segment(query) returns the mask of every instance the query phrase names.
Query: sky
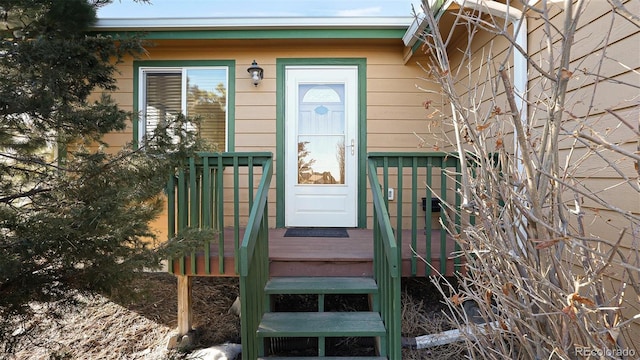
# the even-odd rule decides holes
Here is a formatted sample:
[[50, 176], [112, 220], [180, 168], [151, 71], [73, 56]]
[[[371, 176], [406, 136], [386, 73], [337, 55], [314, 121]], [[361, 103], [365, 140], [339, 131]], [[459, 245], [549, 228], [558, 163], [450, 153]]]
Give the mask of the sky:
[[114, 0], [112, 4], [106, 6], [99, 10], [98, 14], [99, 18], [149, 18], [214, 17], [331, 17], [386, 16], [412, 16], [412, 3], [416, 3], [416, 10], [420, 9], [419, 4], [421, 0], [151, 0], [151, 4], [138, 3], [132, 0]]

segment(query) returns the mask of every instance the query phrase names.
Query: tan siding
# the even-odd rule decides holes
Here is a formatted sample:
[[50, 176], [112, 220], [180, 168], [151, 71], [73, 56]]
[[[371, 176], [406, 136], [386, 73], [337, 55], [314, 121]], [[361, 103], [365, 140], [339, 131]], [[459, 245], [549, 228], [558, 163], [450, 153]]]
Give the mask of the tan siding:
[[271, 106], [276, 103], [276, 96], [275, 92], [260, 92], [256, 93], [252, 92], [246, 92], [242, 92], [236, 93], [235, 100], [236, 98], [236, 103], [245, 105], [246, 106]]
[[[596, 45], [603, 46], [605, 38], [610, 44], [629, 36], [638, 30], [630, 22], [619, 17], [613, 17], [609, 11], [612, 6], [606, 1], [590, 1], [585, 11], [581, 16], [578, 28], [578, 35], [575, 39], [575, 46], [572, 50], [573, 59], [589, 54]], [[529, 55], [535, 56], [542, 51], [546, 51], [547, 45], [547, 36], [544, 31], [543, 20], [537, 16], [529, 16]], [[560, 11], [561, 7], [556, 3], [549, 2], [551, 10], [551, 23], [555, 28], [560, 30], [563, 28], [564, 16]], [[640, 6], [637, 1], [629, 0], [623, 2], [628, 9], [634, 13], [638, 13]], [[557, 31], [552, 30], [553, 39], [553, 43], [556, 44], [561, 40], [561, 34]], [[611, 28], [612, 19], [614, 20], [614, 26]]]
[[[365, 58], [367, 63], [367, 95], [368, 151], [416, 151], [419, 142], [413, 131], [429, 140], [427, 146], [431, 147], [438, 142], [429, 136], [428, 132], [440, 133], [440, 127], [431, 123], [422, 104], [428, 96], [415, 85], [434, 90], [434, 85], [419, 79], [425, 74], [415, 62], [404, 65], [401, 41], [397, 39], [380, 41], [362, 40], [355, 42], [347, 40], [333, 41], [328, 40], [308, 41], [285, 40], [249, 41], [158, 41], [157, 46], [149, 49], [149, 56], [144, 60], [172, 60], [181, 59], [198, 60], [236, 60], [235, 95], [235, 137], [236, 151], [270, 151], [276, 153], [276, 58]], [[124, 108], [131, 109], [133, 102], [133, 76], [131, 62], [123, 63], [118, 91], [114, 95]], [[257, 88], [251, 84], [246, 69], [254, 59], [263, 67], [265, 76], [263, 81]], [[130, 131], [113, 137], [115, 142], [122, 143], [131, 139], [132, 135]], [[275, 224], [275, 205], [271, 205], [271, 224]], [[275, 199], [275, 179], [274, 181], [271, 199]]]
[[269, 106], [265, 105], [261, 106], [259, 105], [247, 106], [241, 105], [236, 105], [236, 119], [239, 120], [247, 119], [256, 120], [262, 120], [275, 119], [276, 115], [276, 110], [274, 106]]
[[[406, 88], [403, 92], [398, 92], [391, 94], [382, 91], [376, 92], [368, 92], [367, 97], [367, 102], [372, 106], [412, 106], [421, 105], [428, 95], [422, 92], [408, 92]], [[411, 90], [412, 88], [407, 89]]]
[[[636, 215], [640, 215], [640, 193], [624, 182], [624, 178], [637, 182], [637, 164], [627, 157], [595, 147], [590, 148], [577, 142], [577, 146], [570, 151], [577, 141], [572, 132], [580, 131], [590, 135], [594, 132], [603, 134], [606, 140], [629, 152], [637, 153], [638, 141], [637, 131], [640, 115], [640, 30], [629, 21], [610, 12], [611, 4], [606, 1], [589, 1], [580, 21], [571, 54], [570, 70], [574, 73], [569, 83], [563, 133], [559, 143], [561, 151], [561, 167], [565, 167], [587, 191], [594, 191], [599, 198], [615, 207]], [[460, 77], [457, 86], [458, 92], [465, 98], [470, 95], [474, 85], [483, 86], [486, 79], [479, 71], [479, 67], [487, 58], [490, 52], [496, 62], [503, 60], [508, 42], [482, 31], [475, 36], [471, 49], [473, 54], [470, 73]], [[629, 227], [629, 221], [591, 199], [581, 196], [581, 205], [585, 215], [584, 222], [587, 227], [587, 236], [602, 239], [611, 244], [618, 240], [621, 229]], [[547, 71], [547, 46], [545, 28], [538, 14], [531, 13], [529, 17], [529, 56]], [[540, 76], [534, 68], [529, 66], [529, 101], [534, 102], [553, 92], [553, 84]], [[547, 2], [552, 8], [550, 15], [555, 28], [552, 32], [552, 47], [555, 57], [559, 56], [558, 49], [560, 45], [563, 16], [561, 12], [561, 2]], [[546, 104], [540, 102], [531, 104], [529, 108], [530, 122], [533, 126], [531, 138], [534, 142], [546, 120]], [[626, 254], [635, 250], [631, 232], [627, 231], [620, 244], [620, 249]], [[624, 1], [626, 7], [634, 14], [640, 13], [640, 1]], [[466, 48], [466, 36], [462, 36], [457, 43], [450, 46], [450, 52]], [[498, 106], [507, 109], [504, 100], [503, 88], [501, 84], [497, 88]], [[622, 269], [613, 269], [606, 274], [618, 281], [624, 278]], [[461, 55], [454, 55], [452, 59], [453, 72], [461, 62]], [[566, 206], [574, 208], [573, 194], [566, 193]], [[615, 163], [616, 167], [607, 166], [606, 162], [595, 153], [597, 151]], [[582, 72], [601, 73], [606, 78], [595, 78]], [[607, 112], [613, 109], [629, 126]], [[486, 100], [494, 94], [485, 94], [476, 100]], [[635, 333], [640, 335], [640, 325], [635, 322]], [[633, 316], [638, 309], [634, 309], [627, 314]]]
[[237, 119], [235, 123], [236, 133], [240, 134], [247, 133], [254, 133], [267, 134], [272, 133], [275, 126], [275, 117], [264, 120], [256, 121], [252, 119], [243, 119], [239, 120]]
[[[268, 41], [260, 44], [250, 41], [200, 41], [185, 41], [179, 47], [175, 41], [159, 42], [157, 47], [149, 49], [149, 58], [156, 60], [176, 59], [176, 52], [183, 59], [232, 59], [236, 61], [236, 146], [245, 150], [271, 148], [275, 149], [275, 122], [266, 121], [275, 119], [276, 58], [332, 57], [367, 58], [368, 117], [373, 122], [379, 120], [384, 122], [372, 127], [384, 133], [384, 123], [393, 120], [416, 120], [418, 131], [426, 112], [421, 106], [425, 94], [415, 87], [419, 77], [424, 75], [417, 65], [404, 66], [402, 59], [402, 48], [399, 42], [379, 46], [370, 41], [359, 42], [358, 46], [344, 41], [333, 43], [323, 40], [316, 45], [305, 42]], [[245, 69], [254, 59], [265, 69], [265, 80], [256, 88], [250, 83]], [[133, 93], [131, 74], [123, 70], [123, 83], [117, 96], [121, 99]], [[400, 149], [407, 146], [401, 142], [395, 145]], [[261, 122], [256, 126], [250, 126], [251, 121]], [[403, 105], [400, 109], [397, 104]]]

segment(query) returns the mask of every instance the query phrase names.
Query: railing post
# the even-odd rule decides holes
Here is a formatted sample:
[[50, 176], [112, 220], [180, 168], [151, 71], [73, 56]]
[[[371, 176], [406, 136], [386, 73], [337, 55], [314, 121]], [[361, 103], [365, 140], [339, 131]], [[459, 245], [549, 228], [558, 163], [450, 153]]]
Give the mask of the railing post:
[[177, 276], [177, 294], [178, 316], [178, 337], [186, 334], [192, 330], [192, 321], [193, 317], [192, 304], [192, 277], [184, 275]]

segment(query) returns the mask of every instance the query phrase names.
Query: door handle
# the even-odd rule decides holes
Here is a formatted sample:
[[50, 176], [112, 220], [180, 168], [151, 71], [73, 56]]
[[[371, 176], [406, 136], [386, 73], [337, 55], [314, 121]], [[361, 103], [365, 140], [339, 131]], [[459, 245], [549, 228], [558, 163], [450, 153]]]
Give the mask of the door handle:
[[355, 155], [355, 149], [354, 151], [355, 145], [355, 140], [353, 139], [351, 139], [351, 144], [346, 146], [351, 148], [351, 155]]

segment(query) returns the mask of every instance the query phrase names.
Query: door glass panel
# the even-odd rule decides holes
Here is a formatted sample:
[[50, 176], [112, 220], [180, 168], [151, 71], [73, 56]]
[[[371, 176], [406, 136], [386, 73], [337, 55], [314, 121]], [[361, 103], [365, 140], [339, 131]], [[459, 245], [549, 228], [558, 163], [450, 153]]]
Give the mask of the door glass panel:
[[297, 140], [298, 146], [298, 184], [322, 184], [326, 185], [345, 184], [345, 121], [344, 84], [299, 84]]

